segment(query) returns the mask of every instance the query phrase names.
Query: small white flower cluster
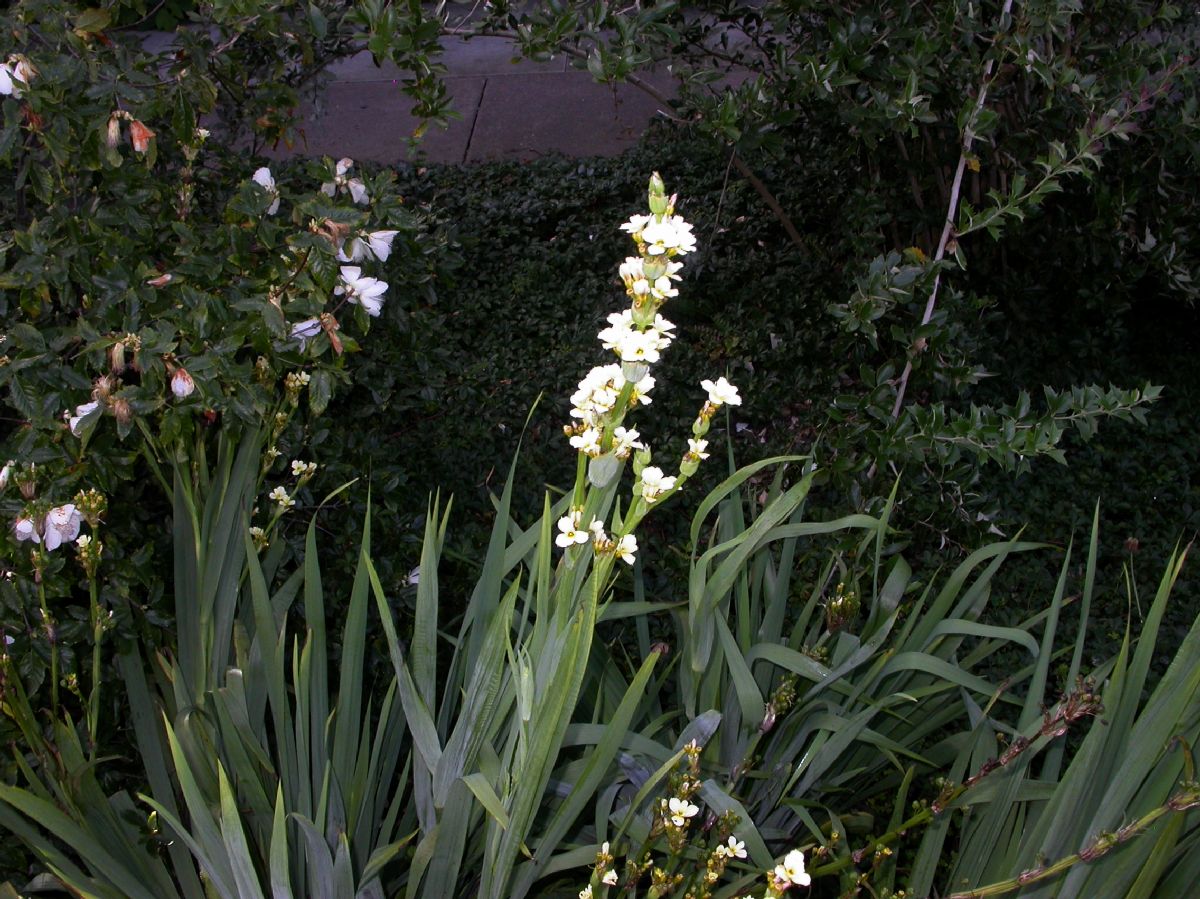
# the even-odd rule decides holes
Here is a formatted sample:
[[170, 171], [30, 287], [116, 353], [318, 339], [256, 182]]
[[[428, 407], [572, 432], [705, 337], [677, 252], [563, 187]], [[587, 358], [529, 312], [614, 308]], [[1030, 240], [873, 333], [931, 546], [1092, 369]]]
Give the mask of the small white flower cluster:
[[632, 534], [619, 535], [614, 541], [605, 531], [604, 524], [600, 519], [594, 518], [585, 530], [582, 525], [583, 510], [577, 508], [571, 510], [568, 514], [559, 519], [557, 526], [559, 532], [555, 539], [556, 545], [564, 549], [591, 542], [594, 550], [597, 554], [611, 553], [629, 565], [633, 565], [638, 547], [636, 537]]

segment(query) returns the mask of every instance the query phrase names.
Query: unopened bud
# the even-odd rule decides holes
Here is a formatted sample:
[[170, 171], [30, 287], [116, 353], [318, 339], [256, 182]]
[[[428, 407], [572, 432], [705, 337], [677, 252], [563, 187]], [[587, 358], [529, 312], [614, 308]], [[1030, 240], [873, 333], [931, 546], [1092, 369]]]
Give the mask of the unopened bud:
[[120, 131], [120, 118], [115, 114], [109, 118], [107, 125], [105, 142], [109, 149], [115, 149], [119, 144], [121, 136]]
[[150, 141], [155, 137], [155, 132], [150, 129], [138, 120], [134, 119], [130, 124], [130, 138], [135, 152], [144, 153], [148, 150]]
[[133, 412], [132, 408], [127, 400], [123, 398], [118, 398], [111, 404], [111, 409], [114, 416], [120, 425], [128, 425], [132, 420], [133, 416]]
[[194, 392], [195, 386], [193, 379], [184, 367], [178, 367], [172, 376], [171, 381], [171, 389], [176, 398], [183, 399], [189, 396]]
[[0, 470], [0, 492], [3, 492], [7, 487], [10, 481], [12, 470], [15, 463], [11, 460], [8, 460]]
[[113, 373], [118, 375], [124, 372], [126, 366], [125, 345], [123, 341], [118, 341], [109, 348], [109, 359], [110, 367]]

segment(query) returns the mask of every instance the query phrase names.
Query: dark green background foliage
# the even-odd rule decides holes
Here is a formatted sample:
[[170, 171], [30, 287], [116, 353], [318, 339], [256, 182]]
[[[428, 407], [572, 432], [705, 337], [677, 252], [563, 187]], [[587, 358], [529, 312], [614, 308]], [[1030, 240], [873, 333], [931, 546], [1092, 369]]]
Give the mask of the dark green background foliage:
[[[703, 398], [699, 380], [727, 375], [745, 402], [714, 422], [713, 458], [676, 502], [691, 509], [725, 471], [725, 445], [739, 464], [782, 453], [812, 454], [820, 469], [807, 502], [811, 518], [882, 509], [897, 482], [893, 545], [930, 572], [998, 534], [1059, 543], [1085, 536], [1098, 498], [1104, 521], [1089, 653], [1102, 660], [1146, 609], [1119, 589], [1125, 564], [1144, 593], [1200, 522], [1197, 217], [1200, 177], [1195, 65], [1197, 11], [1162, 3], [1017, 4], [1017, 17], [1001, 21], [1000, 3], [700, 4], [707, 21], [665, 3], [640, 11], [599, 4], [536, 5], [516, 14], [500, 3], [471, 26], [481, 33], [517, 34], [526, 55], [565, 51], [603, 80], [621, 80], [669, 58], [680, 81], [679, 122], [659, 125], [622, 158], [366, 169], [372, 214], [316, 193], [333, 161], [274, 164], [285, 206], [271, 219], [245, 154], [286, 138], [299, 98], [319, 83], [322, 65], [365, 40], [376, 54], [425, 73], [403, 87], [431, 119], [447, 112], [435, 41], [448, 24], [410, 3], [200, 5], [219, 27], [182, 33], [179, 53], [164, 70], [119, 36], [147, 15], [189, 16], [187, 4], [116, 4], [97, 11], [45, 0], [6, 13], [0, 53], [29, 52], [40, 71], [25, 100], [3, 99], [0, 170], [15, 188], [0, 208], [1, 458], [39, 463], [42, 495], [59, 503], [89, 485], [109, 495], [101, 603], [117, 613], [116, 640], [171, 647], [168, 499], [153, 478], [160, 466], [203, 459], [221, 429], [251, 428], [275, 413], [279, 379], [301, 365], [315, 378], [308, 402], [279, 437], [276, 475], [291, 458], [314, 458], [323, 470], [277, 533], [298, 556], [310, 513], [326, 491], [361, 477], [319, 520], [328, 581], [349, 581], [370, 486], [376, 568], [407, 629], [416, 592], [404, 584], [417, 559], [430, 495], [455, 496], [440, 592], [441, 624], [452, 629], [476, 577], [497, 491], [522, 436], [513, 516], [526, 526], [541, 510], [542, 490], [570, 485], [576, 460], [561, 431], [578, 378], [606, 358], [594, 334], [625, 299], [615, 270], [632, 246], [618, 226], [644, 206], [647, 174], [660, 170], [699, 240], [676, 298], [663, 310], [680, 334], [655, 370], [654, 402], [634, 422], [669, 469]], [[383, 318], [345, 317], [346, 355], [298, 353], [286, 325], [321, 308], [338, 277], [330, 246], [317, 232], [325, 218], [356, 228], [398, 228]], [[0, 615], [26, 689], [44, 705], [47, 651], [25, 555], [6, 525], [24, 506], [11, 487], [0, 499], [5, 562], [22, 576], [0, 584]], [[103, 421], [82, 443], [67, 433], [60, 413], [85, 401], [123, 332], [141, 334], [144, 364], [118, 386], [134, 422]], [[66, 552], [53, 555], [44, 578], [60, 628], [64, 673], [79, 670], [89, 642], [86, 584]], [[685, 570], [686, 514], [655, 516], [639, 535], [646, 599], [675, 599]], [[1012, 625], [1043, 609], [1058, 573], [1054, 554], [1021, 553], [990, 603], [991, 622]], [[1162, 669], [1200, 607], [1188, 566], [1165, 613], [1155, 667]], [[965, 123], [975, 132], [955, 221], [962, 240], [935, 259]], [[158, 135], [146, 154], [106, 140], [115, 109], [149, 124]], [[121, 756], [132, 739], [119, 695], [107, 695], [101, 742]], [[175, 362], [186, 364], [200, 389], [187, 403], [169, 401], [166, 383]], [[368, 679], [391, 677], [383, 635], [367, 634]], [[849, 583], [865, 575], [851, 541], [832, 547]], [[198, 122], [220, 131], [196, 161]], [[920, 324], [935, 278], [941, 278], [936, 313]], [[135, 776], [119, 764], [104, 767], [105, 785]], [[605, 625], [615, 657], [632, 638]], [[795, 227], [791, 235], [764, 200], [769, 194]], [[988, 103], [971, 113], [987, 65]], [[146, 283], [167, 270], [175, 280], [162, 290]], [[720, 77], [730, 65], [743, 70], [730, 89]], [[268, 298], [283, 283], [283, 311]]]

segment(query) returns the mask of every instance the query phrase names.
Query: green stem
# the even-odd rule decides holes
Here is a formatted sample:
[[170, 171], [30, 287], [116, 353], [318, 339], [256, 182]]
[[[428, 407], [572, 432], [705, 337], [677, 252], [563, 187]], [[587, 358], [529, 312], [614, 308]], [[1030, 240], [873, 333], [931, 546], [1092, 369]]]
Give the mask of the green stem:
[[89, 578], [89, 590], [93, 641], [92, 664], [92, 685], [88, 701], [88, 717], [87, 730], [90, 738], [89, 755], [91, 761], [95, 759], [99, 739], [98, 735], [101, 679], [101, 645], [104, 629], [104, 623], [98, 597], [97, 579], [92, 574]]
[[51, 701], [53, 718], [57, 722], [59, 713], [59, 658], [57, 646], [57, 637], [48, 606], [43, 582], [39, 576], [38, 581], [38, 591], [43, 624], [50, 646], [51, 674]]
[[1115, 832], [1100, 832], [1088, 846], [1074, 854], [1063, 858], [1051, 864], [1025, 870], [1015, 877], [971, 890], [950, 894], [946, 899], [976, 899], [980, 897], [997, 896], [1020, 889], [1026, 886], [1056, 877], [1078, 863], [1093, 861], [1141, 833], [1166, 814], [1191, 808], [1200, 803], [1200, 791], [1193, 784], [1172, 796], [1168, 801]]

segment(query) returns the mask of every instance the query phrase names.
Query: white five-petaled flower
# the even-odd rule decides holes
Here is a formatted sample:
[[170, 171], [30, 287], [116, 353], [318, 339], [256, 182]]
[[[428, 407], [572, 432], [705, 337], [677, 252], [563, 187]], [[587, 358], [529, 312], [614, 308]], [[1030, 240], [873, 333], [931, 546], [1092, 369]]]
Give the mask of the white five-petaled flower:
[[291, 334], [292, 339], [298, 340], [301, 345], [301, 349], [304, 349], [308, 341], [318, 335], [322, 331], [322, 326], [320, 320], [316, 318], [312, 318], [297, 323], [292, 327]]
[[90, 546], [92, 539], [89, 535], [81, 534], [75, 540], [76, 544], [81, 550], [85, 550]]
[[579, 892], [579, 899], [593, 899], [593, 890], [591, 884], [588, 884], [584, 889]]
[[385, 261], [389, 258], [391, 252], [394, 239], [399, 232], [395, 230], [382, 230], [364, 234], [360, 237], [353, 238], [337, 253], [337, 260], [344, 262], [357, 262], [363, 259]]
[[708, 401], [716, 407], [724, 404], [733, 405], [741, 405], [741, 400], [737, 388], [731, 384], [722, 376], [716, 382], [706, 379], [701, 382], [701, 387], [708, 392]]
[[54, 550], [63, 543], [73, 541], [79, 536], [82, 519], [74, 504], [66, 504], [51, 509], [46, 515], [43, 525], [43, 539], [46, 550]]
[[332, 198], [339, 190], [348, 191], [356, 204], [366, 204], [369, 200], [368, 193], [362, 179], [348, 177], [347, 174], [354, 164], [352, 159], [342, 158], [336, 164], [334, 181], [322, 184], [321, 191]]
[[14, 536], [18, 542], [27, 541], [31, 541], [37, 544], [41, 544], [41, 534], [36, 524], [32, 518], [22, 515], [17, 518], [14, 522], [13, 527]]
[[292, 507], [296, 505], [295, 501], [282, 486], [277, 486], [268, 494], [268, 498], [284, 509]]
[[73, 415], [68, 415], [68, 421], [70, 430], [73, 436], [78, 437], [82, 435], [82, 422], [99, 408], [99, 403], [94, 401], [77, 406]]
[[806, 872], [803, 853], [799, 849], [794, 849], [787, 854], [782, 863], [775, 867], [774, 874], [776, 878], [781, 884], [807, 886], [811, 884], [811, 876]]
[[563, 549], [573, 546], [587, 543], [591, 538], [590, 531], [580, 527], [581, 510], [573, 510], [558, 520], [557, 526], [560, 533], [556, 536], [556, 545]]
[[697, 459], [702, 460], [710, 457], [707, 451], [708, 441], [705, 439], [698, 439], [688, 438], [688, 442], [689, 446], [688, 455], [693, 456]]
[[673, 489], [676, 483], [676, 477], [665, 475], [659, 467], [649, 466], [642, 470], [641, 481], [641, 494], [648, 503], [653, 503], [665, 493]]
[[693, 817], [699, 812], [699, 808], [686, 799], [681, 799], [673, 797], [668, 800], [668, 809], [671, 822], [677, 827], [682, 827], [686, 825], [687, 819]]
[[193, 378], [183, 367], [180, 367], [173, 373], [170, 384], [172, 392], [176, 398], [183, 399], [189, 396], [194, 392], [195, 386]]
[[268, 167], [260, 167], [252, 174], [252, 180], [257, 184], [264, 189], [272, 201], [267, 210], [267, 215], [274, 215], [278, 210], [280, 203], [280, 195], [272, 174]]
[[747, 857], [747, 853], [744, 842], [737, 839], [735, 835], [730, 835], [726, 844], [720, 847], [723, 851], [726, 857], [744, 859]]
[[632, 565], [635, 560], [635, 555], [638, 549], [636, 537], [632, 534], [628, 534], [621, 537], [616, 544], [614, 552], [620, 558], [627, 564]]
[[305, 477], [311, 477], [316, 471], [318, 467], [315, 462], [306, 462], [299, 460], [292, 460], [291, 465], [292, 475], [298, 478]]
[[349, 302], [361, 306], [371, 317], [377, 317], [381, 314], [383, 295], [388, 287], [387, 283], [361, 274], [361, 268], [357, 266], [341, 266], [340, 271], [343, 282], [341, 286], [335, 288], [335, 295], [345, 295]]

